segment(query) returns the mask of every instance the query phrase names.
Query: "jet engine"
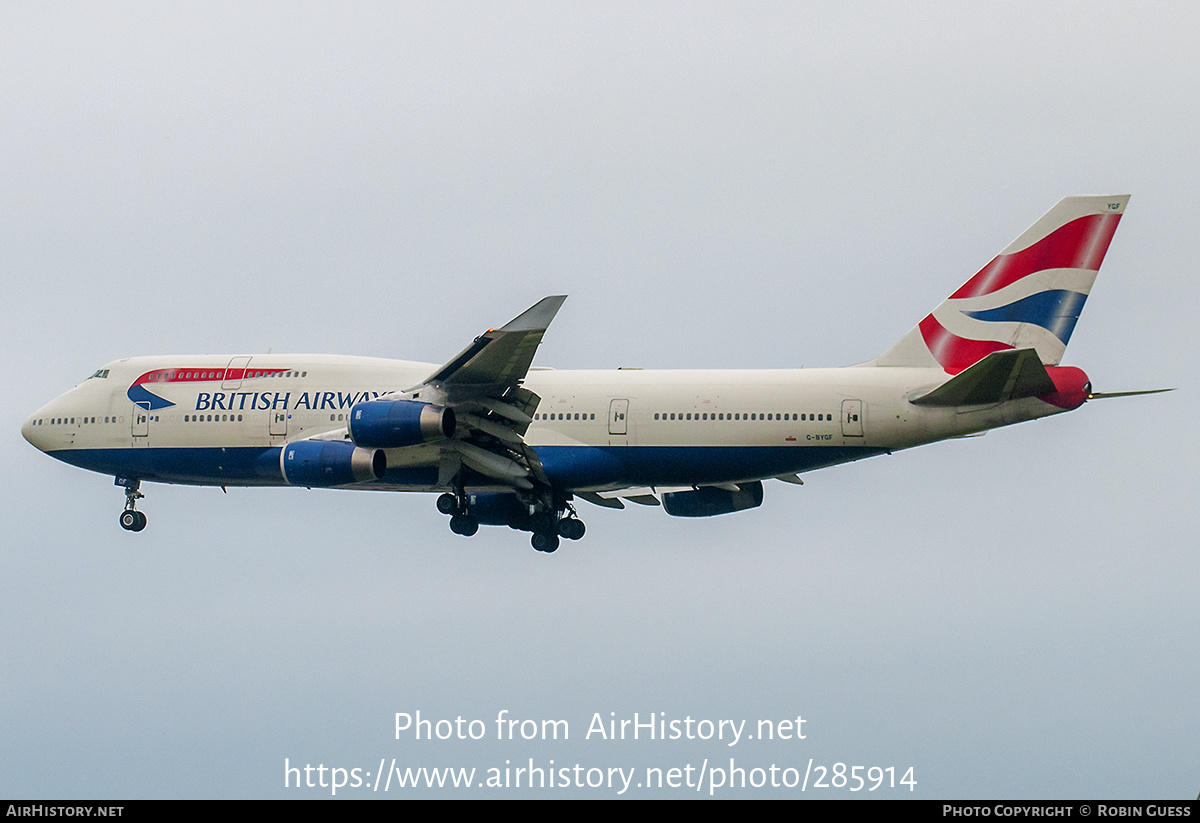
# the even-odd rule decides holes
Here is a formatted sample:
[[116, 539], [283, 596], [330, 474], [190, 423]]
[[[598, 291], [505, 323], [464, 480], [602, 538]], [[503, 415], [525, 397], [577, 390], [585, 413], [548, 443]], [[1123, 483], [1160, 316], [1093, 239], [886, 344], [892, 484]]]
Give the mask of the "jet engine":
[[705, 486], [690, 491], [663, 493], [662, 498], [663, 507], [669, 515], [681, 517], [707, 517], [759, 507], [763, 500], [763, 488], [760, 480], [749, 483], [741, 483], [736, 491], [719, 487]]
[[386, 471], [386, 458], [383, 451], [357, 447], [345, 441], [323, 441], [307, 440], [287, 444], [281, 451], [280, 464], [284, 478], [289, 485], [311, 487], [325, 487], [340, 486], [380, 479]]
[[452, 437], [456, 428], [456, 417], [452, 409], [412, 400], [372, 400], [358, 403], [351, 408], [349, 430], [351, 439], [356, 445], [368, 449], [399, 448]]

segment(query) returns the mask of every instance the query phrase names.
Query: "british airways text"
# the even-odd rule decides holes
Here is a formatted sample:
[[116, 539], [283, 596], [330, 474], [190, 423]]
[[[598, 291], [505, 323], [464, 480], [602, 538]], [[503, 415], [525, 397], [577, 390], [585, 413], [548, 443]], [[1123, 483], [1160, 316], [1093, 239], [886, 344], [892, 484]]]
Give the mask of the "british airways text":
[[301, 410], [348, 409], [359, 402], [377, 399], [382, 392], [365, 391], [361, 392], [304, 392], [291, 404], [292, 392], [202, 392], [198, 394], [195, 407], [195, 411], [212, 410], [238, 411], [243, 410]]

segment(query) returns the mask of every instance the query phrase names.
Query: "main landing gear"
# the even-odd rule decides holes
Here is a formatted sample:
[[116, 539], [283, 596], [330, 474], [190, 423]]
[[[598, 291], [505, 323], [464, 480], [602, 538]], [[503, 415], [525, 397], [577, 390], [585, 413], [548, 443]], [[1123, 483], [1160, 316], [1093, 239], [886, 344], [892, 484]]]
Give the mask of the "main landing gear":
[[136, 479], [123, 481], [126, 498], [125, 508], [120, 515], [119, 521], [122, 528], [128, 531], [139, 532], [147, 526], [147, 518], [145, 514], [136, 510], [136, 501], [146, 496], [139, 491], [140, 487], [140, 481]]
[[560, 537], [571, 540], [578, 540], [582, 538], [586, 530], [583, 522], [578, 519], [573, 507], [568, 504], [554, 516], [548, 513], [532, 516], [530, 525], [532, 533], [531, 544], [534, 549], [541, 552], [554, 553], [560, 545]]
[[529, 503], [511, 494], [464, 494], [458, 490], [440, 495], [437, 500], [437, 508], [443, 514], [450, 515], [450, 528], [453, 533], [469, 537], [477, 533], [481, 522], [491, 525], [507, 525], [511, 528], [532, 533], [531, 542], [534, 550], [551, 554], [559, 548], [561, 538], [578, 541], [585, 534], [585, 526], [569, 503], [562, 501], [552, 508], [545, 505], [545, 501]]
[[451, 515], [450, 528], [453, 533], [468, 537], [478, 533], [479, 523], [477, 519], [467, 512], [467, 508], [461, 495], [449, 493], [444, 493], [437, 498], [437, 509], [443, 514]]

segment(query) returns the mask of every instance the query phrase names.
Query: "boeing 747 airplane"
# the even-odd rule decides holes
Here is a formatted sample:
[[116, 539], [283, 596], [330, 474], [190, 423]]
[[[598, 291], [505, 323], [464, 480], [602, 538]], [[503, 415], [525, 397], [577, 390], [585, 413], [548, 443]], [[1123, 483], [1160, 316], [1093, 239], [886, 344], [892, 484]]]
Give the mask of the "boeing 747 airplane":
[[127, 358], [107, 363], [84, 382], [39, 409], [23, 426], [23, 436], [39, 450], [72, 465], [113, 476], [126, 493], [121, 527], [137, 533], [148, 522], [137, 506], [143, 481], [214, 486], [269, 486], [433, 492], [454, 533], [471, 536], [484, 524], [530, 531], [534, 548], [547, 553], [585, 534], [575, 502], [623, 509], [625, 501], [662, 507], [669, 515], [705, 518], [760, 506], [767, 479], [798, 483], [803, 472], [1069, 411], [1098, 396], [1083, 370], [1059, 364], [1129, 197], [1119, 195], [1067, 197], [1052, 208], [885, 353], [869, 362], [841, 369], [555, 371], [531, 366], [535, 352], [565, 296], [546, 297], [504, 326], [484, 332], [444, 365], [365, 357], [257, 354]]

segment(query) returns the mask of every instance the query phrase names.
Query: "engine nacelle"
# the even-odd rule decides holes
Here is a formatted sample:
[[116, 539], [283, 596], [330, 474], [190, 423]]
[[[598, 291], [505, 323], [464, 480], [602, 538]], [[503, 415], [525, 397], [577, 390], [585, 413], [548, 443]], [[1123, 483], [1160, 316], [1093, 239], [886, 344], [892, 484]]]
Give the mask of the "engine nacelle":
[[456, 418], [452, 409], [412, 400], [374, 400], [357, 403], [351, 408], [349, 427], [351, 439], [358, 446], [369, 449], [398, 448], [451, 437], [456, 430]]
[[380, 479], [386, 473], [386, 458], [383, 451], [357, 447], [346, 441], [320, 441], [308, 440], [287, 444], [281, 451], [280, 464], [284, 478], [289, 485], [312, 487], [329, 487], [346, 485]]
[[669, 515], [681, 517], [707, 517], [759, 507], [763, 500], [763, 488], [760, 480], [749, 483], [740, 483], [738, 491], [708, 486], [689, 491], [664, 493], [662, 497], [663, 507]]

